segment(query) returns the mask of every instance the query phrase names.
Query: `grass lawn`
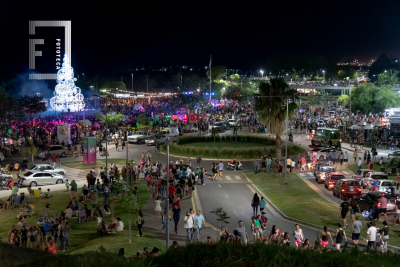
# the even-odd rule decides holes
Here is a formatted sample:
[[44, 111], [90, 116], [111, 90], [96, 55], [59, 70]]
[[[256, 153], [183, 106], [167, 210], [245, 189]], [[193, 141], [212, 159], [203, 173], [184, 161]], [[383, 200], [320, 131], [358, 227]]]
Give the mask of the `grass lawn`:
[[[137, 212], [128, 213], [122, 208], [120, 203], [116, 202], [114, 207], [115, 217], [120, 217], [124, 224], [124, 231], [103, 237], [99, 237], [96, 233], [97, 227], [97, 223], [96, 219], [85, 223], [78, 224], [76, 218], [69, 219], [69, 224], [71, 227], [70, 238], [69, 240], [70, 244], [68, 252], [73, 254], [96, 250], [101, 246], [108, 250], [116, 252], [122, 247], [125, 248], [125, 252], [128, 256], [135, 254], [137, 250], [143, 250], [146, 246], [152, 249], [154, 247], [164, 248], [164, 245], [157, 239], [144, 232], [144, 237], [136, 237], [138, 231], [135, 222], [137, 216]], [[50, 217], [55, 213], [60, 214], [61, 211], [65, 210], [69, 202], [70, 197], [70, 193], [63, 190], [53, 192], [53, 197], [49, 199], [40, 199], [30, 198], [32, 204], [36, 207], [34, 216], [27, 218], [26, 221], [29, 225], [35, 225], [38, 217], [43, 211], [46, 204], [50, 203]], [[0, 211], [0, 236], [3, 240], [3, 242], [7, 242], [7, 235], [12, 225], [17, 225], [17, 218], [18, 210]], [[139, 192], [138, 204], [140, 209], [146, 203], [149, 197], [146, 184], [143, 181], [137, 184]], [[132, 243], [128, 243], [129, 237], [129, 218], [132, 222]], [[108, 225], [111, 221], [111, 215], [104, 219]], [[87, 206], [91, 206], [91, 201], [89, 201]], [[104, 204], [102, 198], [98, 199]], [[80, 195], [80, 191], [78, 188], [78, 194]]]
[[[263, 144], [251, 142], [237, 142], [239, 143], [231, 142], [217, 141], [216, 143], [215, 141], [215, 146], [216, 148], [233, 147], [237, 148], [238, 147], [263, 147]], [[186, 143], [181, 146], [185, 146], [204, 147], [214, 147], [214, 143], [213, 141], [208, 141], [210, 142], [204, 142]]]
[[[336, 229], [338, 222], [343, 223], [343, 220], [339, 216], [339, 207], [332, 204], [323, 198], [295, 174], [288, 174], [288, 185], [283, 184], [284, 177], [277, 177], [275, 172], [269, 173], [261, 172], [256, 174], [251, 170], [245, 170], [244, 173], [285, 215], [321, 226], [326, 226], [332, 229]], [[400, 246], [400, 227], [394, 227], [389, 221], [389, 230], [390, 239], [389, 244], [396, 246]], [[345, 231], [351, 239], [351, 227], [345, 228]], [[380, 230], [383, 226], [382, 220], [376, 224]], [[366, 237], [366, 229], [363, 229], [361, 236]], [[366, 221], [358, 214], [362, 219], [363, 227], [366, 227]], [[347, 221], [350, 226], [350, 212], [347, 216]]]
[[[374, 164], [372, 169], [373, 171], [377, 171], [379, 172], [381, 167], [384, 167], [386, 172], [389, 169], [388, 164], [390, 163], [386, 162], [385, 161], [383, 166], [378, 164]], [[348, 170], [353, 171], [351, 172], [356, 172], [358, 169], [358, 165], [356, 164], [352, 164], [347, 166]], [[396, 175], [390, 175], [389, 174], [388, 179], [393, 180], [395, 180]], [[367, 169], [367, 165], [365, 164], [361, 165], [362, 169]]]
[[[66, 162], [62, 163], [62, 166], [65, 166], [70, 168], [81, 169], [86, 169], [90, 170], [93, 167], [97, 168], [104, 167], [106, 164], [106, 160], [104, 159], [97, 159], [96, 164], [94, 165], [84, 165], [82, 161]], [[119, 165], [124, 166], [126, 165], [126, 159], [116, 159], [112, 158], [114, 159], [108, 159], [107, 162], [109, 164], [113, 163], [119, 166]]]

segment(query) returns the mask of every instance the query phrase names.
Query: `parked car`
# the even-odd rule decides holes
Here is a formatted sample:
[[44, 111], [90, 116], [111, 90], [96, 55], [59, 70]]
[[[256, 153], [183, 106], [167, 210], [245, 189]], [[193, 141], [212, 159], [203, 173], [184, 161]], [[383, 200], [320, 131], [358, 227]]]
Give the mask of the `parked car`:
[[45, 185], [58, 184], [65, 183], [66, 177], [58, 174], [40, 171], [35, 171], [31, 170], [33, 171], [29, 171], [24, 174], [20, 176], [22, 181], [22, 185], [24, 186], [28, 186], [35, 187], [39, 185]]
[[[374, 182], [368, 185], [368, 189], [371, 191], [375, 191], [386, 192], [390, 194], [391, 192], [391, 188], [395, 187], [396, 186], [396, 182], [392, 180], [375, 180]], [[377, 189], [373, 190], [373, 188], [376, 188], [377, 186]], [[374, 184], [375, 186], [375, 187], [373, 186]], [[378, 185], [375, 185], [376, 184]]]
[[157, 143], [162, 144], [163, 144], [168, 141], [168, 137], [165, 135], [156, 135], [151, 138], [146, 140], [145, 142], [148, 146], [151, 145], [156, 145]]
[[396, 151], [392, 152], [394, 153], [388, 154], [388, 159], [400, 159], [400, 150]]
[[359, 196], [362, 194], [362, 190], [360, 185], [358, 181], [354, 179], [341, 179], [334, 185], [332, 191], [333, 191], [333, 195], [343, 200], [346, 198], [350, 198]]
[[336, 171], [333, 166], [329, 166], [329, 165], [327, 166], [323, 166], [315, 173], [316, 177], [316, 179], [315, 177], [317, 183], [323, 183], [325, 180], [326, 175], [332, 172], [336, 172]]
[[342, 153], [342, 151], [332, 148], [317, 148], [319, 149], [314, 149], [311, 151], [309, 151], [307, 152], [310, 160], [312, 160], [315, 155], [317, 159], [321, 161], [326, 159], [330, 154], [333, 160], [334, 159], [338, 159], [340, 154]]
[[366, 211], [370, 211], [371, 208], [375, 205], [376, 205], [380, 197], [384, 197], [387, 198], [387, 211], [393, 211], [395, 210], [396, 200], [398, 199], [389, 194], [384, 192], [374, 191], [360, 195], [356, 199], [361, 211], [360, 212]]
[[325, 178], [325, 188], [329, 190], [331, 190], [334, 186], [339, 180], [345, 179], [345, 177], [342, 173], [338, 172], [332, 172], [334, 173], [329, 173]]
[[198, 132], [198, 129], [194, 128], [187, 129], [187, 128], [183, 130], [185, 134], [186, 133], [189, 133]]
[[180, 135], [179, 130], [177, 127], [165, 127], [167, 128], [163, 128], [160, 132], [160, 134], [164, 134], [170, 137], [178, 136]]
[[51, 165], [47, 164], [36, 164], [34, 168], [31, 170], [36, 171], [44, 171], [46, 172], [59, 174], [64, 176], [68, 173], [67, 172], [65, 169], [59, 168], [53, 168]]
[[324, 121], [328, 121], [330, 118], [330, 116], [328, 115], [324, 115], [323, 118]]
[[373, 171], [370, 169], [360, 169], [353, 173], [352, 178], [358, 180], [361, 185], [362, 178], [363, 179], [367, 173]]
[[388, 180], [388, 177], [386, 173], [381, 172], [369, 171], [361, 181], [361, 185], [363, 188], [367, 188], [373, 181], [378, 180]]
[[61, 157], [66, 157], [66, 156], [69, 152], [68, 148], [60, 145], [52, 145], [47, 151], [46, 149], [46, 153], [51, 153], [51, 155], [55, 154], [56, 156]]
[[146, 140], [153, 138], [153, 135], [147, 132], [143, 132], [139, 131], [134, 134], [135, 135], [128, 136], [128, 143], [138, 143], [139, 145], [145, 143], [145, 139]]

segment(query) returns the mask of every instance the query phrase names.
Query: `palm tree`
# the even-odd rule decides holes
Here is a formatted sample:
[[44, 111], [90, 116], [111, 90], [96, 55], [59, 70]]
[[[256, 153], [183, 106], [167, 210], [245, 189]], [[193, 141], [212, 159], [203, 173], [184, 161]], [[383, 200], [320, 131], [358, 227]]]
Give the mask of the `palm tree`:
[[259, 86], [259, 94], [255, 98], [255, 109], [259, 117], [259, 120], [265, 124], [269, 133], [276, 135], [276, 156], [277, 162], [280, 162], [282, 157], [281, 153], [282, 147], [282, 142], [281, 137], [285, 129], [285, 125], [287, 110], [287, 100], [288, 102], [289, 119], [292, 117], [297, 107], [296, 100], [299, 98], [295, 95], [296, 91], [289, 88], [286, 82], [281, 78], [270, 79], [269, 83], [262, 82]]

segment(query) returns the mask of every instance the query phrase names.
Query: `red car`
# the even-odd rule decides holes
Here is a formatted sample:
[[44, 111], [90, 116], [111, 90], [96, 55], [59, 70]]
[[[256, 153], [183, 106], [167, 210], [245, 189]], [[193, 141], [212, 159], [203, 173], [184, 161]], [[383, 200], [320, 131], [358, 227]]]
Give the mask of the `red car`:
[[341, 199], [356, 197], [360, 196], [362, 194], [362, 190], [360, 185], [358, 181], [354, 179], [342, 179], [336, 183], [333, 188], [333, 195]]
[[345, 177], [342, 173], [338, 172], [331, 172], [333, 173], [329, 173], [329, 175], [326, 175], [325, 180], [325, 188], [327, 188], [329, 190], [333, 189], [334, 185], [340, 180], [345, 179]]

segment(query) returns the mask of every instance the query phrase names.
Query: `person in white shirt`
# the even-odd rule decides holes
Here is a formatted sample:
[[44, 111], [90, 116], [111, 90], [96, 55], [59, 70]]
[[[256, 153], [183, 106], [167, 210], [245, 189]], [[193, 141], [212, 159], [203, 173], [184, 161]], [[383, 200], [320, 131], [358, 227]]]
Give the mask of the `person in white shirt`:
[[190, 241], [192, 237], [193, 225], [193, 218], [188, 211], [187, 213], [186, 211], [186, 215], [184, 219], [184, 228], [185, 228], [187, 233], [187, 237], [188, 241]]
[[123, 230], [124, 225], [120, 218], [118, 216], [117, 221], [118, 221], [116, 230], [119, 232]]
[[372, 222], [368, 224], [369, 227], [367, 231], [367, 242], [368, 240], [367, 248], [367, 252], [369, 252], [370, 247], [373, 246], [376, 252], [376, 241], [377, 229], [374, 222]]
[[361, 168], [362, 162], [361, 157], [359, 157], [358, 166], [358, 170], [362, 169]]

